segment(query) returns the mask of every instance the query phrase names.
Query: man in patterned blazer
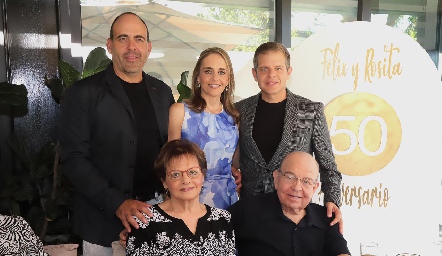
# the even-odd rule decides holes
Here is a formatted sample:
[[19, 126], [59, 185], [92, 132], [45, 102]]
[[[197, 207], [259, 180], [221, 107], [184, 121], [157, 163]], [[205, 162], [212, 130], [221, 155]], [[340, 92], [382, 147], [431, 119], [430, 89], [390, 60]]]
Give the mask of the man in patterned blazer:
[[257, 48], [254, 55], [252, 73], [261, 90], [258, 94], [237, 102], [236, 106], [240, 113], [240, 122], [239, 155], [242, 180], [241, 197], [272, 192], [274, 191], [272, 172], [279, 168], [284, 157], [289, 153], [295, 151], [303, 151], [314, 155], [320, 166], [321, 189], [324, 194], [324, 202], [327, 209], [327, 216], [331, 217], [334, 212], [335, 218], [330, 225], [340, 223], [340, 231], [343, 232], [342, 215], [339, 208], [341, 195], [340, 186], [342, 177], [336, 165], [322, 103], [313, 101], [294, 94], [285, 87], [292, 70], [290, 66], [290, 55], [284, 45], [274, 42], [267, 42]]

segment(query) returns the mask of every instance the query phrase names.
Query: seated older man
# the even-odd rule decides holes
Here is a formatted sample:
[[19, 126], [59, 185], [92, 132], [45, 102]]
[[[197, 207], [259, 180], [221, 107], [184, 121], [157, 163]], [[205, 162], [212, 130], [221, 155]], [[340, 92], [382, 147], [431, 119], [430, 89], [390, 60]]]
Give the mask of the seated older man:
[[285, 157], [279, 170], [274, 170], [273, 175], [276, 192], [250, 197], [240, 200], [229, 208], [232, 215], [232, 221], [235, 232], [238, 256], [279, 255], [289, 256], [298, 255], [350, 255], [346, 241], [340, 232], [337, 225], [329, 226], [334, 217], [328, 218], [326, 214], [326, 207], [311, 202], [312, 196], [319, 186], [318, 178], [319, 174], [319, 167], [316, 161], [310, 154], [303, 152], [292, 152]]

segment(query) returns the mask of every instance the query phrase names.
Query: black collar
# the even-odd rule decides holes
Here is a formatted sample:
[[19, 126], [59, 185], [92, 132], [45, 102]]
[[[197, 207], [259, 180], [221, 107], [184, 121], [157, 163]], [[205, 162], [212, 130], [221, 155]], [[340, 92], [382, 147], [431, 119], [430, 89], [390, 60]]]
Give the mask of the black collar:
[[[275, 191], [264, 196], [267, 196], [268, 207], [264, 208], [262, 214], [262, 218], [265, 219], [281, 218], [292, 223], [294, 223], [283, 214], [282, 207], [279, 201], [276, 190]], [[318, 214], [315, 210], [315, 203], [310, 203], [306, 208], [306, 214], [301, 220], [297, 226], [303, 227], [307, 227], [314, 226], [323, 229], [327, 229], [328, 225], [323, 221], [328, 218], [325, 216], [318, 216]]]

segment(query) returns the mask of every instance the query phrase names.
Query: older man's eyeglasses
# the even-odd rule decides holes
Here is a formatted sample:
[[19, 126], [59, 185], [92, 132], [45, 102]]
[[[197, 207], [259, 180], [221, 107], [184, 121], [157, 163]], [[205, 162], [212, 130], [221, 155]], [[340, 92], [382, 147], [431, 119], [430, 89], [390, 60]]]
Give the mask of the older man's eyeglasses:
[[184, 171], [176, 170], [174, 170], [168, 173], [167, 176], [173, 181], [180, 181], [183, 177], [183, 176], [185, 172], [190, 179], [195, 179], [201, 176], [202, 172], [201, 168], [197, 167], [194, 167]]
[[312, 188], [316, 183], [317, 182], [310, 178], [300, 178], [296, 177], [293, 173], [289, 172], [284, 172], [284, 173], [279, 170], [278, 170], [281, 174], [285, 182], [291, 185], [295, 185], [297, 182], [299, 180], [302, 187], [307, 188]]

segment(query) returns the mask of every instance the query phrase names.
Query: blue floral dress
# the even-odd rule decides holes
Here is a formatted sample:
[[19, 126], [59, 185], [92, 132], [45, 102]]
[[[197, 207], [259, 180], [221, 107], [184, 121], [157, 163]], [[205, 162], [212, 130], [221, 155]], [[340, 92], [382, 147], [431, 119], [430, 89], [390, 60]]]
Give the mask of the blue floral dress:
[[181, 138], [191, 141], [199, 145], [204, 152], [206, 156], [208, 167], [200, 197], [200, 202], [210, 206], [222, 209], [226, 209], [238, 200], [238, 196], [236, 192], [236, 186], [231, 171], [232, 158], [238, 141], [238, 128], [235, 124], [233, 118], [224, 110], [218, 114], [212, 114], [205, 112], [197, 113], [189, 109], [184, 102], [184, 107], [185, 111], [181, 134]]

